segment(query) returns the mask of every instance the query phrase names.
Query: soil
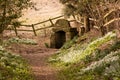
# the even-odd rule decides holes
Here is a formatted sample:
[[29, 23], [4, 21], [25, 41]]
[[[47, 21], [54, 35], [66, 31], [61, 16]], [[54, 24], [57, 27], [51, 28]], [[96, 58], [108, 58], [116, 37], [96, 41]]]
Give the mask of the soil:
[[[36, 41], [37, 41], [38, 44], [37, 45], [33, 45], [17, 44], [12, 44], [8, 47], [7, 47], [9, 51], [11, 51], [17, 54], [20, 54], [24, 59], [28, 61], [28, 63], [30, 66], [32, 70], [31, 70], [32, 72], [31, 73], [33, 74], [34, 80], [57, 80], [56, 77], [57, 70], [51, 66], [48, 62], [48, 58], [52, 55], [58, 50], [56, 49], [46, 48], [44, 44], [45, 43], [49, 43], [49, 37], [47, 36], [48, 37], [35, 36], [31, 33], [24, 33], [24, 36], [23, 33], [19, 33], [19, 37], [22, 38], [27, 38], [32, 39]], [[6, 39], [10, 37], [15, 37], [15, 34], [12, 32], [7, 32], [9, 31], [5, 32], [6, 34], [4, 36], [5, 40]]]
[[57, 71], [47, 63], [48, 57], [53, 54], [56, 50], [52, 49], [40, 49], [39, 47], [37, 51], [36, 48], [32, 48], [30, 52], [32, 53], [26, 54], [22, 54], [23, 57], [27, 60], [28, 60], [28, 62], [30, 65], [32, 69], [33, 75], [35, 80], [56, 80], [56, 73]]

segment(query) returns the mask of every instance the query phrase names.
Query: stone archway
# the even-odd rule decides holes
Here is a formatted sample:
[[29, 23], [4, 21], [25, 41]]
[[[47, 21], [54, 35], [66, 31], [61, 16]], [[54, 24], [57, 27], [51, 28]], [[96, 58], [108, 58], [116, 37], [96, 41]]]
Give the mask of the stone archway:
[[64, 19], [60, 19], [58, 20], [57, 20], [53, 28], [52, 29], [52, 33], [50, 39], [50, 47], [53, 48], [57, 48], [58, 49], [62, 47], [66, 41], [68, 41], [72, 39], [74, 39], [72, 38], [78, 34], [78, 33], [76, 28], [71, 28], [70, 25], [69, 21]]
[[55, 48], [59, 49], [60, 48], [61, 48], [66, 41], [66, 32], [62, 31], [58, 31], [56, 32], [55, 33]]

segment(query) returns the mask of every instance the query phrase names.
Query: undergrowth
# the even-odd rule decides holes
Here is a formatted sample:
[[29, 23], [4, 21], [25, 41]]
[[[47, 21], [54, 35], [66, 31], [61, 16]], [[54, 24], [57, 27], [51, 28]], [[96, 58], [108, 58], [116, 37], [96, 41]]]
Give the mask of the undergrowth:
[[31, 76], [29, 67], [24, 59], [18, 55], [11, 53], [7, 51], [1, 46], [0, 47], [0, 80], [33, 80], [32, 76]]
[[[87, 43], [78, 44], [74, 44], [73, 46], [68, 49], [60, 50], [55, 56], [51, 58], [51, 62], [57, 66], [62, 63], [63, 66], [62, 67], [58, 74], [58, 80], [120, 80], [120, 47], [120, 41], [116, 41], [116, 34], [111, 32], [101, 38], [99, 38], [91, 42]], [[108, 43], [109, 41], [109, 46], [105, 46], [107, 47], [104, 49], [98, 48], [101, 47], [104, 43], [104, 45]]]
[[68, 49], [74, 45], [72, 44], [75, 44], [78, 38], [78, 36], [76, 36], [71, 40], [67, 41], [62, 47], [61, 49], [63, 50], [64, 49]]
[[88, 43], [74, 44], [71, 48], [67, 49], [62, 49], [57, 53], [58, 55], [56, 57], [50, 58], [50, 61], [58, 61], [62, 62], [66, 64], [67, 63], [68, 64], [69, 63], [71, 63], [69, 64], [78, 62], [83, 59], [87, 56], [93, 53], [98, 47], [107, 42], [113, 39], [114, 37], [115, 39], [116, 34], [111, 32], [109, 33], [105, 36], [101, 38], [99, 38], [95, 40], [88, 44]]
[[34, 40], [26, 38], [20, 38], [15, 37], [11, 38], [4, 42], [9, 44], [12, 43], [17, 43], [22, 44], [35, 45], [38, 43]]

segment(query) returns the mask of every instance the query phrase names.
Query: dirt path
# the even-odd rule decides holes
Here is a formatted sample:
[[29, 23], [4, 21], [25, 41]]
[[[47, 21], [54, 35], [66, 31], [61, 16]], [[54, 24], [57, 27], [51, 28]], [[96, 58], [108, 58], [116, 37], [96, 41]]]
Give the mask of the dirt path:
[[49, 56], [53, 54], [56, 50], [52, 49], [41, 49], [35, 50], [35, 48], [33, 48], [32, 53], [26, 54], [22, 54], [23, 57], [27, 60], [28, 60], [28, 62], [30, 65], [32, 69], [35, 79], [36, 80], [56, 80], [55, 76], [56, 74], [56, 70], [54, 69], [49, 65], [48, 66], [47, 60]]
[[[48, 62], [48, 58], [57, 51], [56, 49], [52, 49], [48, 48], [45, 47], [45, 43], [49, 43], [49, 37], [32, 36], [34, 34], [30, 34], [26, 33], [24, 35], [22, 34], [19, 36], [22, 38], [27, 38], [32, 39], [36, 41], [37, 41], [38, 44], [37, 45], [33, 45], [17, 44], [11, 44], [8, 49], [9, 50], [15, 53], [19, 54], [28, 61], [28, 63], [32, 69], [32, 73], [34, 78], [34, 80], [57, 80], [56, 78], [56, 74], [57, 70], [51, 66], [50, 65]], [[5, 36], [5, 38], [9, 36], [13, 37], [16, 35], [9, 34]]]
[[42, 49], [40, 45], [33, 45], [35, 46], [31, 45], [33, 46], [27, 45], [18, 45], [14, 44], [16, 45], [13, 44], [11, 48], [11, 50], [12, 52], [20, 54], [23, 58], [27, 60], [29, 65], [32, 69], [32, 73], [34, 78], [34, 80], [57, 80], [56, 78], [56, 74], [57, 70], [51, 66], [50, 65], [48, 62], [48, 58], [58, 50], [55, 49], [43, 48]]

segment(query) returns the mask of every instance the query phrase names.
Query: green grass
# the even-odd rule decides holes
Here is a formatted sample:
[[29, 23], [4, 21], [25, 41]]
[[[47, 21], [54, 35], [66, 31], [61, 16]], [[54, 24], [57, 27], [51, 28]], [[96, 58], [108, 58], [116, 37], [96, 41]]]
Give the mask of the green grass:
[[[77, 45], [72, 45], [74, 46], [68, 49], [66, 47], [65, 50], [62, 50], [62, 48], [58, 55], [54, 58], [53, 57], [54, 62], [56, 60], [57, 62], [57, 60], [62, 62], [66, 64], [71, 63], [69, 64], [79, 62], [81, 60], [85, 58], [87, 58], [85, 57], [93, 53], [98, 47], [107, 42], [115, 38], [116, 36], [116, 34], [112, 32], [109, 33], [103, 37], [97, 39], [88, 44], [84, 43]], [[52, 59], [51, 60], [52, 62]]]
[[112, 44], [110, 48], [108, 47], [107, 49], [103, 50], [96, 50], [96, 52], [95, 53], [90, 55], [83, 60], [82, 60], [78, 63], [71, 64], [71, 65], [66, 68], [64, 68], [59, 72], [58, 77], [59, 75], [58, 80], [111, 80], [109, 79], [116, 80], [120, 80], [120, 49], [119, 51], [120, 46], [116, 47], [117, 46], [114, 46], [119, 44], [115, 44], [119, 42], [116, 42], [116, 43]]
[[[59, 66], [62, 67], [59, 72], [58, 75], [58, 80], [112, 80], [120, 80], [120, 47], [120, 41], [117, 41], [116, 43], [116, 34], [111, 32], [112, 33], [109, 33], [103, 37], [97, 39], [91, 42], [87, 43], [82, 42], [82, 46], [80, 42], [80, 44], [75, 44], [71, 47], [67, 49], [61, 49], [61, 50], [57, 52], [57, 54], [52, 56], [51, 61], [53, 58], [53, 62], [52, 62], [55, 66]], [[110, 41], [112, 41], [112, 43], [103, 50], [99, 49], [99, 47], [103, 44], [105, 44], [109, 42]], [[75, 54], [79, 53], [78, 54], [78, 55]], [[81, 54], [81, 55], [79, 54], [80, 52]]]

